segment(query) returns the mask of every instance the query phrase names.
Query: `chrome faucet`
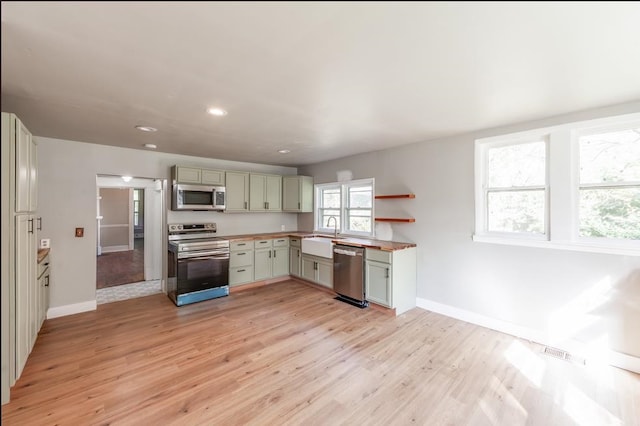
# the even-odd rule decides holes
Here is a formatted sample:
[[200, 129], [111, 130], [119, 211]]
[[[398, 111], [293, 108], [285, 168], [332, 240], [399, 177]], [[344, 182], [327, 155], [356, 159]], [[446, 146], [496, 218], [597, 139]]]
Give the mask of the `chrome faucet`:
[[337, 218], [334, 216], [330, 216], [327, 221], [327, 222], [326, 226], [328, 227], [331, 219], [334, 219], [334, 238], [337, 238]]

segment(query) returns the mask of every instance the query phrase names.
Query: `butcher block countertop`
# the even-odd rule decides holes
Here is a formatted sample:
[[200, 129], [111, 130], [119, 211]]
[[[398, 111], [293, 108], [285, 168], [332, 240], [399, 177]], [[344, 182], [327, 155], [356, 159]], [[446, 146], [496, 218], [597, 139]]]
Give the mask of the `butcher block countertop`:
[[49, 253], [50, 249], [48, 248], [44, 249], [39, 249], [37, 253], [37, 262], [38, 264], [42, 262], [44, 259]]
[[[388, 241], [351, 237], [340, 237], [331, 240], [336, 244], [347, 245], [356, 247], [371, 248], [386, 251], [393, 251], [416, 247], [416, 244], [412, 243]], [[286, 232], [281, 232], [224, 236], [231, 241], [246, 241], [270, 238], [290, 237], [307, 238], [316, 236], [333, 237], [333, 235], [319, 233], [299, 231], [292, 231]]]

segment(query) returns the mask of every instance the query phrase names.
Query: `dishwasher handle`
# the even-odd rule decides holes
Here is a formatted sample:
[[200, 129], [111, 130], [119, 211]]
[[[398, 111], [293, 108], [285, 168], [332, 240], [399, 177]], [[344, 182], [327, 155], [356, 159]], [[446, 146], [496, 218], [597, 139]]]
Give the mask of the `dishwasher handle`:
[[347, 250], [338, 248], [334, 248], [334, 253], [338, 254], [345, 255], [353, 257], [358, 256], [362, 256], [362, 253], [357, 251], [351, 250]]

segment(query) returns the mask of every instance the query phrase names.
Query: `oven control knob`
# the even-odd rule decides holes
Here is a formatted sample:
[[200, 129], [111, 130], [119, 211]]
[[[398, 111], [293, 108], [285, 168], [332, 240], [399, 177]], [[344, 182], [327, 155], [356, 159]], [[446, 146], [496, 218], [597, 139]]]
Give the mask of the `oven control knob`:
[[170, 231], [175, 231], [176, 227], [175, 225], [170, 225], [169, 228]]

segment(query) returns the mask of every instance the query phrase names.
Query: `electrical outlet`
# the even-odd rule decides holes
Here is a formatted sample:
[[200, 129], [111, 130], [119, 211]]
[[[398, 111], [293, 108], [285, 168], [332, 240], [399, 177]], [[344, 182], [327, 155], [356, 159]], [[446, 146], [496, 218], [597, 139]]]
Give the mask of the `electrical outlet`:
[[281, 225], [281, 231], [285, 231], [285, 225]]
[[50, 248], [50, 239], [41, 239], [40, 242], [40, 248], [43, 249]]

